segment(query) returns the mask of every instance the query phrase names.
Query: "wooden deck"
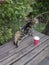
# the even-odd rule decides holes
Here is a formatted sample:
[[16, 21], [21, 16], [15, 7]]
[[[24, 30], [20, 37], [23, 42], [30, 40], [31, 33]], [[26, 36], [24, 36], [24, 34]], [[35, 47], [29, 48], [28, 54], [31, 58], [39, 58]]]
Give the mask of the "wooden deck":
[[45, 35], [38, 32], [35, 32], [34, 35], [38, 35], [40, 38], [40, 43], [38, 45], [34, 46], [33, 41], [33, 37], [31, 37], [31, 36], [26, 38], [22, 41], [21, 42], [18, 48], [15, 48], [17, 47], [13, 45], [13, 41], [12, 40], [8, 43], [2, 46], [0, 46], [0, 65], [38, 65], [38, 63], [42, 61], [49, 53], [49, 37]]

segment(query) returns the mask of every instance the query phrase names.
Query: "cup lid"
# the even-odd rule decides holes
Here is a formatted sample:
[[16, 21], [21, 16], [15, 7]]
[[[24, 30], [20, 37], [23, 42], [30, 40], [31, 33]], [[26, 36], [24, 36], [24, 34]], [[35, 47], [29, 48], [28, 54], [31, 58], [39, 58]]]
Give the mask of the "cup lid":
[[39, 40], [40, 39], [39, 36], [35, 36], [34, 38], [35, 40]]

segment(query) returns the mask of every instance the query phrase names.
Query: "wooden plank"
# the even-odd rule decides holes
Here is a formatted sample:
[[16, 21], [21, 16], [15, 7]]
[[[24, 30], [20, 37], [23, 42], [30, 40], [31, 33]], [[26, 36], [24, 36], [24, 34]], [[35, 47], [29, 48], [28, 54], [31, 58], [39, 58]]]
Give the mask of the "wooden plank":
[[[4, 46], [5, 47], [0, 48], [0, 55], [1, 55], [7, 52], [16, 48], [17, 47], [13, 45], [13, 41], [10, 41], [9, 43]], [[26, 41], [26, 38], [23, 42], [27, 41], [25, 42], [27, 42], [29, 38], [31, 41], [31, 37], [28, 37]], [[24, 44], [21, 42], [20, 46], [22, 46]], [[19, 46], [18, 48], [20, 48]]]
[[[33, 42], [33, 40], [31, 41], [31, 38], [34, 39], [31, 37], [30, 40], [28, 40], [29, 42], [27, 44], [25, 42], [27, 42], [26, 39], [23, 41], [22, 46], [20, 45], [17, 49], [16, 48], [14, 48], [0, 55], [0, 62], [1, 60], [4, 60], [15, 54], [16, 53], [19, 51], [31, 45], [31, 44], [30, 42]], [[45, 38], [44, 35], [41, 35], [41, 38], [43, 38], [43, 37]], [[7, 53], [9, 54], [7, 55]], [[5, 57], [4, 55], [6, 55]], [[29, 39], [29, 38], [28, 38]], [[42, 39], [41, 39], [42, 40]], [[28, 45], [27, 45], [28, 44]], [[3, 57], [4, 56], [4, 57]]]
[[[29, 43], [31, 42], [31, 38], [30, 37], [26, 39], [28, 40], [24, 41], [25, 42], [18, 47], [19, 48], [15, 48], [9, 51], [9, 55], [6, 57], [2, 59], [1, 57], [0, 60], [1, 61], [2, 61], [8, 58], [16, 53], [17, 53], [22, 50], [26, 48], [32, 44], [33, 43]], [[4, 53], [0, 55], [0, 56], [3, 55], [4, 55]], [[25, 43], [26, 42], [28, 43]]]
[[5, 53], [10, 50], [14, 49], [16, 47], [13, 45], [13, 41], [11, 39], [11, 41], [6, 44], [5, 44], [2, 46], [0, 46], [0, 55], [4, 54]]
[[[11, 50], [9, 49], [15, 47], [13, 45], [13, 41], [11, 39], [11, 41], [4, 45], [0, 46], [0, 53], [4, 53], [6, 51]], [[35, 32], [35, 36], [36, 35], [40, 36], [40, 38], [45, 36], [45, 35], [38, 32]]]
[[33, 64], [38, 65], [46, 56], [47, 58], [47, 56], [49, 53], [49, 47], [46, 48], [39, 54], [33, 59], [25, 65], [35, 65]]
[[[20, 61], [16, 61], [13, 65], [17, 65], [15, 64], [20, 65], [25, 65], [33, 58], [38, 54], [46, 47], [49, 45], [49, 43], [48, 45], [46, 41], [45, 43], [41, 45], [34, 50], [31, 51], [31, 52], [20, 59], [18, 60]], [[47, 41], [49, 41], [48, 39]]]
[[[8, 42], [7, 44], [0, 46], [0, 55], [1, 55], [11, 50], [15, 49], [15, 46], [13, 45], [13, 41]], [[40, 37], [40, 38], [45, 36], [46, 35], [36, 32], [35, 31], [35, 35], [41, 36]], [[23, 43], [25, 41], [24, 39]], [[21, 44], [23, 44], [22, 42]], [[21, 45], [20, 44], [20, 46], [21, 46]]]
[[49, 56], [48, 58], [49, 53], [47, 56], [48, 57], [46, 57], [39, 63], [37, 64], [40, 65], [49, 65]]
[[[29, 50], [28, 49], [26, 49], [27, 51], [25, 51], [25, 53], [23, 51], [25, 50], [21, 51], [18, 53], [12, 56], [6, 60], [2, 62], [3, 65], [7, 65], [8, 62], [8, 65], [11, 63], [17, 60], [20, 58], [24, 56], [29, 52], [30, 53], [31, 50], [35, 49], [33, 47], [29, 48]], [[43, 42], [46, 41], [44, 38]], [[48, 39], [48, 37], [45, 38]], [[23, 52], [23, 53], [22, 53]]]

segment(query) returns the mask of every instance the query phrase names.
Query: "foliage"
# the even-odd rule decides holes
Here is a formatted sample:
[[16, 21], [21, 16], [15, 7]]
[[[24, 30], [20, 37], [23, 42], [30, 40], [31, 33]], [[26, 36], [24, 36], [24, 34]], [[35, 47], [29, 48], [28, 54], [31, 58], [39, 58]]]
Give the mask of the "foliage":
[[46, 26], [44, 30], [43, 31], [44, 34], [49, 35], [49, 21], [48, 21]]
[[47, 11], [49, 11], [49, 0], [35, 0], [36, 2], [30, 6], [33, 8], [33, 13], [35, 16]]
[[[29, 1], [30, 0], [6, 0], [4, 3], [0, 4], [0, 44], [2, 44], [8, 40], [12, 37], [14, 31], [18, 30], [19, 26], [20, 23], [24, 23], [23, 22], [28, 14], [28, 13], [32, 11], [32, 7], [31, 9], [30, 4], [34, 3], [33, 2], [33, 0]], [[18, 21], [22, 20], [21, 21], [21, 22]], [[24, 20], [23, 21], [23, 19], [24, 19]]]
[[[35, 0], [36, 2], [34, 4], [31, 5], [32, 8], [33, 8], [33, 12], [32, 12], [34, 16], [40, 18], [40, 21], [43, 20], [43, 23], [45, 23], [46, 22], [47, 24], [46, 25], [45, 24], [44, 25], [42, 24], [43, 26], [41, 26], [41, 22], [40, 25], [39, 24], [37, 25], [36, 30], [40, 31], [45, 32], [45, 34], [49, 34], [49, 21], [48, 20], [49, 20], [49, 0]], [[39, 28], [41, 28], [41, 30]], [[47, 21], [48, 21], [48, 24]], [[41, 26], [41, 27], [40, 26]], [[43, 29], [42, 29], [43, 28]]]
[[[7, 41], [11, 38], [12, 38], [13, 33], [17, 30], [19, 29], [19, 27], [25, 23], [26, 17], [29, 13], [29, 12], [33, 12], [32, 13], [36, 18], [36, 14], [37, 15], [44, 12], [49, 11], [49, 0], [5, 0], [5, 2], [1, 4], [0, 5], [0, 44], [5, 44], [3, 43]], [[31, 5], [31, 6], [30, 7], [30, 5]], [[39, 27], [38, 26], [38, 28], [39, 28]]]
[[42, 32], [45, 28], [46, 24], [44, 23], [37, 23], [36, 25], [35, 23], [34, 29], [39, 32]]

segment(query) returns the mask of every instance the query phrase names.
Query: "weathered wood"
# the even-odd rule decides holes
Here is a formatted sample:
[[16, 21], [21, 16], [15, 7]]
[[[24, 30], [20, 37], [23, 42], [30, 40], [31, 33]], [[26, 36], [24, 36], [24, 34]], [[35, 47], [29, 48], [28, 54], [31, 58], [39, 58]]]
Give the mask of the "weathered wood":
[[[35, 55], [37, 55], [41, 52], [42, 52], [44, 48], [48, 46], [49, 44], [48, 45], [46, 41], [45, 43], [44, 43], [35, 49], [31, 51], [31, 52], [27, 54], [23, 57], [20, 59], [18, 59], [20, 60], [16, 62], [12, 65], [17, 65], [15, 64], [20, 65], [22, 65], [20, 64], [25, 65], [33, 59], [35, 59], [33, 58], [37, 56]], [[49, 40], [48, 39], [48, 41], [49, 41]]]
[[[46, 43], [49, 42], [48, 39], [49, 37], [43, 34], [37, 32], [34, 32], [34, 36], [39, 36], [40, 37], [40, 43], [36, 46], [33, 45], [33, 37], [32, 37], [31, 36], [23, 40], [23, 41], [22, 40], [18, 48], [15, 48], [15, 46], [13, 46], [13, 42], [12, 43], [10, 43], [10, 46], [9, 45], [1, 47], [0, 52], [3, 52], [0, 54], [0, 65], [10, 65], [10, 64], [13, 64], [13, 65], [16, 64], [17, 65], [19, 64], [19, 65], [23, 65], [28, 62], [33, 57], [35, 56], [35, 54], [38, 54], [43, 48], [45, 48], [47, 45], [49, 45], [49, 44]], [[32, 56], [32, 53], [33, 53], [33, 56]], [[22, 58], [23, 60], [21, 61]], [[13, 46], [12, 48], [11, 46]], [[23, 61], [25, 61], [24, 63]], [[19, 61], [20, 63], [18, 63]], [[23, 63], [21, 63], [22, 61]], [[3, 49], [1, 50], [1, 49]], [[9, 49], [7, 50], [7, 49]], [[47, 41], [47, 42], [46, 41]], [[12, 45], [11, 45], [12, 44]], [[42, 49], [41, 49], [42, 48]], [[37, 52], [38, 51], [38, 52]], [[23, 58], [24, 58], [24, 59]], [[21, 61], [21, 62], [20, 61]], [[18, 64], [17, 63], [18, 63]], [[20, 64], [21, 63], [21, 64]], [[34, 65], [35, 65], [35, 64]]]
[[[31, 42], [31, 38], [28, 38], [25, 42], [24, 40], [24, 44], [22, 44], [17, 48], [15, 48], [11, 50], [9, 50], [9, 55], [6, 57], [2, 59], [0, 59], [0, 61], [2, 61], [8, 58], [13, 55], [26, 48], [32, 44], [33, 43], [29, 43]], [[28, 44], [25, 43], [26, 41], [27, 43]], [[3, 54], [4, 56], [4, 53]], [[1, 55], [0, 54], [0, 56], [1, 56]]]
[[[1, 63], [5, 65], [8, 65], [23, 57], [24, 56], [34, 50], [34, 47], [31, 46], [31, 47], [25, 50], [20, 51], [20, 52], [12, 56], [6, 60]], [[45, 37], [46, 39], [43, 38], [44, 39], [43, 42], [46, 41], [48, 39], [48, 37]], [[37, 48], [35, 47], [35, 48]], [[41, 44], [41, 43], [40, 43]], [[40, 45], [39, 45], [40, 46]], [[44, 46], [44, 45], [43, 46]], [[41, 46], [42, 47], [42, 46]], [[40, 48], [40, 47], [39, 47]], [[28, 49], [29, 49], [29, 50]], [[36, 50], [36, 49], [35, 49]], [[24, 52], [25, 51], [25, 52]]]
[[[0, 46], [0, 55], [6, 53], [6, 52], [14, 49], [16, 47], [13, 45], [13, 41], [8, 42], [7, 44]], [[38, 32], [35, 32], [34, 35], [37, 35], [41, 38], [45, 36], [45, 35]], [[21, 43], [22, 45], [25, 40], [22, 40], [24, 41]]]
[[49, 54], [39, 63], [37, 64], [39, 65], [49, 65]]
[[45, 59], [45, 58], [49, 53], [49, 47], [46, 48], [39, 54], [33, 59], [29, 62], [27, 62], [29, 63], [25, 65], [32, 65], [36, 64], [37, 65], [44, 59]]
[[2, 46], [0, 46], [0, 55], [1, 55], [7, 52], [8, 51], [9, 51], [15, 48], [14, 44], [13, 46], [13, 41], [9, 41], [8, 43]]
[[[6, 58], [10, 57], [11, 55], [14, 55], [14, 53], [16, 53], [22, 49], [26, 48], [27, 46], [31, 45], [31, 43], [29, 43], [31, 41], [31, 39], [29, 40], [29, 42], [26, 44], [26, 42], [27, 42], [26, 39], [23, 42], [21, 42], [20, 46], [16, 49], [15, 46], [13, 45], [13, 42], [11, 42], [2, 47], [2, 48], [0, 48], [0, 61], [3, 58], [4, 61]], [[39, 35], [40, 34], [41, 37], [40, 38], [43, 38], [43, 37], [46, 36], [40, 33], [37, 33], [36, 31], [35, 35]], [[9, 54], [7, 55], [7, 53]], [[32, 40], [32, 41], [34, 41]], [[32, 38], [32, 37], [31, 37]], [[29, 38], [28, 39], [29, 39]], [[5, 55], [5, 56], [4, 55]], [[4, 56], [4, 57], [3, 56]], [[5, 57], [5, 58], [4, 58]]]

